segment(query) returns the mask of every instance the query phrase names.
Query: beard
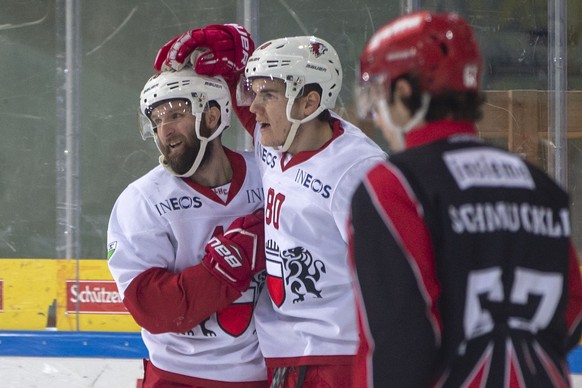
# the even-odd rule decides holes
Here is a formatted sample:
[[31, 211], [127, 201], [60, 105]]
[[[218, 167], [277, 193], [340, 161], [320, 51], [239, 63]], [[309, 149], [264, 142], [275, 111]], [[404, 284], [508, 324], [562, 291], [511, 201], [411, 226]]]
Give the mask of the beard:
[[[183, 139], [180, 149], [172, 149], [171, 147], [163, 145], [160, 147], [163, 155], [166, 162], [176, 174], [182, 175], [188, 172], [193, 165], [197, 156], [200, 151], [201, 142], [193, 136]], [[205, 153], [198, 168], [199, 168], [207, 161], [209, 154], [209, 148], [207, 144]]]

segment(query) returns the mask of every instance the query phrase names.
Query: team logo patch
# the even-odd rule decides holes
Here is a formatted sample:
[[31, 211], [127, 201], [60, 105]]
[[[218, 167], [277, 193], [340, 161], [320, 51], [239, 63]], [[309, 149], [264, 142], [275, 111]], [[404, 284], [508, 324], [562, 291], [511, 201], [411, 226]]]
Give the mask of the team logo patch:
[[235, 302], [219, 312], [217, 316], [218, 323], [222, 330], [235, 337], [239, 336], [245, 332], [249, 325], [251, 320], [253, 309], [252, 303], [241, 303]]
[[109, 243], [107, 246], [107, 260], [109, 260], [111, 258], [115, 251], [117, 247], [117, 241], [116, 241]]
[[222, 330], [234, 337], [237, 337], [244, 333], [250, 324], [254, 307], [255, 294], [257, 293], [257, 286], [251, 286], [240, 298], [217, 313], [217, 321]]
[[328, 48], [324, 45], [321, 43], [314, 42], [316, 43], [310, 43], [310, 50], [316, 58], [318, 58], [322, 55], [326, 53], [328, 50]]
[[268, 240], [266, 243], [266, 256], [267, 280], [267, 286], [272, 302], [279, 307], [283, 304], [286, 295], [285, 294], [284, 277], [283, 264], [280, 259], [278, 246], [273, 240]]
[[252, 320], [252, 315], [260, 293], [264, 283], [264, 274], [256, 274], [248, 290], [241, 295], [242, 296], [225, 308], [217, 313], [217, 321], [221, 329], [225, 332], [234, 337], [237, 337], [243, 334], [248, 328]]
[[302, 247], [297, 247], [285, 250], [280, 252], [278, 246], [270, 240], [266, 246], [272, 249], [267, 248], [267, 284], [271, 298], [275, 304], [279, 307], [283, 304], [286, 296], [286, 289], [289, 289], [294, 295], [293, 303], [303, 302], [308, 295], [315, 298], [322, 298], [321, 291], [317, 284], [320, 279], [322, 274], [326, 272], [325, 264], [320, 260], [313, 259], [312, 255], [309, 251]]

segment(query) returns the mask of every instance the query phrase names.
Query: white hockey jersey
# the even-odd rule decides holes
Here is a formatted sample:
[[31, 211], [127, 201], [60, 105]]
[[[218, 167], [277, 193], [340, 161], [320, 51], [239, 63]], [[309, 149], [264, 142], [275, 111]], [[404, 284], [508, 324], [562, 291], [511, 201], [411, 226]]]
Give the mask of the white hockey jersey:
[[387, 157], [385, 153], [359, 129], [334, 115], [333, 123], [333, 139], [317, 151], [296, 153], [289, 161], [284, 161], [285, 154], [278, 150], [261, 146], [259, 128], [255, 126], [255, 152], [262, 175], [265, 198], [265, 234], [268, 296], [264, 291], [259, 300], [255, 314], [260, 346], [269, 367], [319, 363], [312, 356], [324, 356], [355, 355], [358, 343], [358, 334], [352, 280], [348, 264], [347, 225], [351, 196], [369, 168]]
[[[231, 183], [228, 199], [225, 204], [210, 188], [193, 185], [190, 181], [175, 177], [159, 166], [128, 186], [119, 197], [113, 209], [109, 224], [108, 235], [109, 267], [122, 296], [133, 279], [143, 272], [153, 267], [163, 268], [176, 274], [187, 268], [201, 263], [205, 246], [216, 230], [223, 232], [236, 218], [250, 213], [263, 206], [263, 194], [261, 182], [252, 153], [239, 154], [226, 150], [233, 167], [233, 179]], [[184, 333], [170, 333], [154, 334], [142, 328], [142, 336], [152, 362], [156, 367], [171, 372], [204, 379], [226, 381], [255, 381], [266, 380], [266, 370], [258, 345], [252, 314], [261, 286], [258, 277], [240, 298], [199, 325]]]

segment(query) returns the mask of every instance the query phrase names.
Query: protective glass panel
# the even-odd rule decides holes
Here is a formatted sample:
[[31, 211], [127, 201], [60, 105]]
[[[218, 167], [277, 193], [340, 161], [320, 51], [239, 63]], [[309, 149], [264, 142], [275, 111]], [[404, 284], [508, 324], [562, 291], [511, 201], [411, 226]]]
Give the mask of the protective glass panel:
[[[77, 266], [57, 261], [51, 295], [35, 309], [48, 316], [55, 299], [56, 305], [65, 304], [67, 295], [58, 290], [61, 282], [77, 280], [76, 293], [86, 289], [78, 280], [107, 277], [107, 270], [100, 267], [96, 276], [87, 261], [100, 261], [106, 265], [106, 234], [109, 215], [116, 198], [127, 185], [158, 164], [158, 151], [153, 141], [141, 139], [135, 114], [141, 89], [153, 72], [153, 62], [159, 47], [184, 30], [212, 24], [236, 22], [246, 25], [257, 44], [282, 36], [315, 35], [329, 41], [336, 49], [343, 64], [344, 80], [336, 111], [363, 128], [369, 136], [385, 147], [384, 141], [369, 121], [359, 121], [355, 111], [353, 86], [359, 53], [373, 32], [386, 22], [408, 10], [423, 7], [432, 10], [458, 12], [469, 20], [477, 33], [485, 61], [484, 87], [488, 99], [484, 120], [478, 124], [481, 136], [518, 153], [546, 169], [565, 169], [572, 200], [572, 230], [576, 246], [582, 250], [582, 119], [580, 115], [582, 80], [582, 44], [580, 40], [582, 0], [569, 0], [564, 48], [567, 55], [559, 58], [564, 72], [551, 73], [550, 39], [554, 25], [547, 7], [561, 2], [534, 0], [445, 0], [388, 2], [380, 0], [338, 0], [256, 1], [226, 0], [214, 3], [186, 0], [111, 0], [89, 1], [3, 0], [0, 15], [0, 84], [3, 90], [0, 106], [4, 139], [1, 145], [0, 212], [3, 221], [0, 230], [0, 279], [7, 279], [17, 265], [9, 259], [73, 260]], [[549, 133], [549, 113], [560, 114], [566, 111], [567, 128], [552, 128], [565, 133], [568, 145], [559, 149], [565, 159], [555, 159], [556, 143]], [[57, 311], [57, 327], [70, 330], [97, 330], [88, 320], [70, 318], [82, 308], [76, 302], [67, 318]], [[223, 133], [224, 144], [235, 149], [250, 149], [250, 141], [238, 123]], [[549, 107], [552, 79], [561, 73], [566, 83], [566, 104]], [[39, 329], [48, 324], [46, 315], [24, 325], [0, 320], [0, 329], [13, 327]], [[29, 270], [26, 276], [46, 277], [46, 272]]]

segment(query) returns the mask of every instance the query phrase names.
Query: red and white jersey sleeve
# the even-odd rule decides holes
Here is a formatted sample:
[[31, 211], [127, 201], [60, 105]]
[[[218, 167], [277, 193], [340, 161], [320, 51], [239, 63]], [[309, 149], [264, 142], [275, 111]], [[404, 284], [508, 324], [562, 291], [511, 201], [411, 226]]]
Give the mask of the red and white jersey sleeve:
[[298, 153], [288, 160], [283, 160], [286, 155], [280, 151], [260, 146], [258, 128], [255, 129], [255, 153], [262, 176], [265, 196], [265, 234], [268, 295], [261, 296], [256, 311], [257, 329], [260, 345], [268, 365], [273, 367], [317, 363], [341, 363], [341, 357], [355, 355], [358, 339], [352, 282], [347, 260], [347, 239], [346, 228], [351, 196], [369, 168], [386, 157], [384, 152], [357, 128], [335, 116], [332, 120], [334, 137], [318, 151]]
[[437, 300], [440, 293], [440, 285], [437, 280], [431, 236], [423, 218], [423, 209], [408, 185], [397, 170], [389, 168], [390, 163], [382, 163], [370, 171], [362, 184], [354, 193], [351, 220], [352, 228], [358, 231], [350, 237], [350, 247], [357, 260], [356, 264], [359, 281], [356, 291], [361, 293], [358, 297], [362, 339], [366, 344], [359, 350], [366, 352], [362, 357], [370, 357], [376, 345], [373, 361], [367, 359], [368, 369], [359, 378], [361, 383], [367, 381], [366, 387], [379, 386], [393, 382], [396, 386], [411, 387], [431, 386], [434, 376], [436, 357], [442, 331], [440, 314], [437, 308]]
[[[108, 247], [109, 267], [123, 298], [128, 297], [127, 292], [149, 295], [159, 290], [160, 278], [187, 273], [202, 268], [201, 263], [207, 241], [216, 233], [222, 233], [233, 220], [263, 207], [263, 195], [260, 177], [251, 153], [241, 154], [226, 150], [234, 172], [227, 200], [223, 201], [210, 189], [170, 175], [160, 165], [128, 186], [119, 197], [113, 208], [108, 227]], [[227, 381], [257, 381], [267, 379], [264, 362], [258, 346], [253, 317], [253, 311], [261, 286], [261, 281], [257, 277], [248, 290], [226, 307], [212, 313], [193, 327], [182, 327], [182, 332], [153, 333], [145, 328], [141, 331], [152, 363], [162, 370], [203, 379]], [[215, 301], [224, 300], [225, 295], [213, 295], [205, 288], [212, 280], [212, 276], [199, 284], [183, 284], [187, 289], [181, 289], [180, 283], [163, 283], [171, 297], [185, 299], [177, 301], [164, 299], [166, 293], [155, 300], [131, 300], [143, 311], [149, 312], [150, 316], [140, 317], [154, 326], [156, 320], [163, 320], [174, 314], [181, 315], [182, 311], [172, 311], [173, 306], [186, 305], [195, 312], [198, 306], [211, 306]], [[137, 281], [141, 290], [133, 290]]]

